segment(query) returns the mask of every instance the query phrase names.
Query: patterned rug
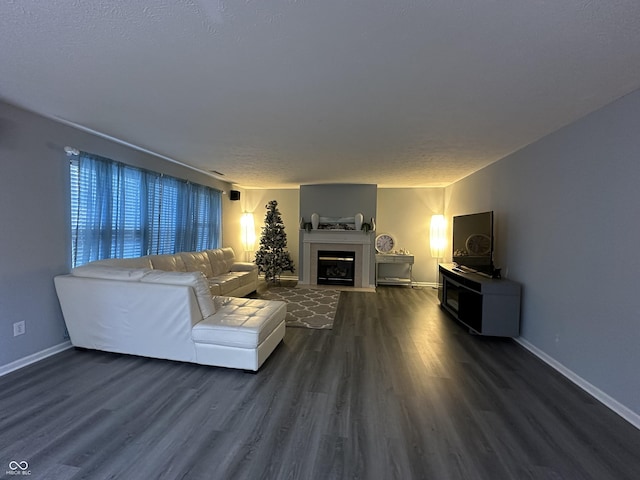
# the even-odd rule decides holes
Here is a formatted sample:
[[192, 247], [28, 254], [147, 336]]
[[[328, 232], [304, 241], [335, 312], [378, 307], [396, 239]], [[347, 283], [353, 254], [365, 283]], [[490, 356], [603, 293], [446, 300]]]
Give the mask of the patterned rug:
[[332, 329], [334, 319], [338, 304], [340, 294], [340, 290], [326, 289], [319, 289], [288, 287], [272, 287], [260, 294], [260, 298], [285, 301], [287, 305], [286, 327], [298, 327], [316, 329]]

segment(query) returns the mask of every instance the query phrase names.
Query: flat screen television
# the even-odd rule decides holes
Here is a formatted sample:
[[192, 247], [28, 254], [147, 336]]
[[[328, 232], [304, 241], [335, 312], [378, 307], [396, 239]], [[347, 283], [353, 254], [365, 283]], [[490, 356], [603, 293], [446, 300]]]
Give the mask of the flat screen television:
[[454, 216], [452, 230], [453, 235], [452, 242], [453, 262], [464, 270], [480, 273], [492, 276], [494, 272], [493, 257], [493, 211], [464, 215]]

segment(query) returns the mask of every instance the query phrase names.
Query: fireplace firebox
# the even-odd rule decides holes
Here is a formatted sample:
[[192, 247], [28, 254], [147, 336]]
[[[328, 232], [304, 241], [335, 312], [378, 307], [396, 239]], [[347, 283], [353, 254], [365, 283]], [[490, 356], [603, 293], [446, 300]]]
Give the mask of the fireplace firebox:
[[355, 276], [355, 252], [351, 251], [322, 251], [318, 251], [317, 270], [317, 284], [328, 285], [354, 286]]

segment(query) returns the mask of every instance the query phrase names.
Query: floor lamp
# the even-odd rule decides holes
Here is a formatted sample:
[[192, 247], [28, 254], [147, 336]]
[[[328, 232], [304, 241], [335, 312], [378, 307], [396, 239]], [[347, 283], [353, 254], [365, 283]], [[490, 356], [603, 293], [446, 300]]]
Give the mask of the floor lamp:
[[444, 253], [447, 242], [446, 237], [446, 223], [444, 215], [438, 214], [436, 215], [432, 215], [430, 225], [430, 248], [431, 256], [436, 259], [436, 279], [434, 288], [438, 288], [439, 282], [439, 267], [438, 269], [439, 259], [444, 257]]
[[255, 249], [255, 239], [256, 241], [254, 218], [253, 213], [247, 212], [242, 214], [241, 219], [241, 231], [243, 248], [245, 253], [245, 257], [246, 261], [251, 262], [251, 254]]

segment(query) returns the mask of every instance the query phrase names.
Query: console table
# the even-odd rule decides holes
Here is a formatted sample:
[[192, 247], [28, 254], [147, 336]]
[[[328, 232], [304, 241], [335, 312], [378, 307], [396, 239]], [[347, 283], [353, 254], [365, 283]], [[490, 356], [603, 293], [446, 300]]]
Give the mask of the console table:
[[[411, 285], [412, 281], [412, 267], [414, 263], [414, 256], [409, 254], [375, 254], [376, 274], [376, 285]], [[402, 269], [401, 275], [395, 276], [384, 276], [384, 267], [380, 268], [384, 264], [404, 265]], [[397, 269], [393, 272], [397, 274]]]
[[457, 320], [469, 328], [471, 332], [482, 335], [515, 337], [519, 336], [520, 324], [520, 309], [521, 287], [518, 283], [505, 279], [497, 279], [489, 278], [479, 274], [460, 271], [451, 264], [439, 264], [438, 295], [441, 307]]

